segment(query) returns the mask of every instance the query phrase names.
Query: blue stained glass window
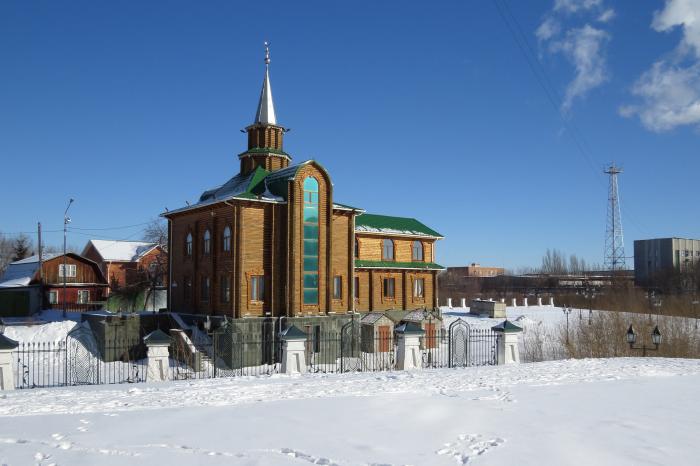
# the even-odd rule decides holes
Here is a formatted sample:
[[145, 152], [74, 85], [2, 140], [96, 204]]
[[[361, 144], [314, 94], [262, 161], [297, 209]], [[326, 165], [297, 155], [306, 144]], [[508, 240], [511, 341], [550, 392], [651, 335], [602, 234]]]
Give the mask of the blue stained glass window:
[[303, 304], [318, 304], [319, 287], [318, 272], [319, 240], [319, 191], [318, 182], [314, 177], [309, 177], [304, 180], [303, 187], [304, 193], [303, 198], [304, 202], [303, 209]]

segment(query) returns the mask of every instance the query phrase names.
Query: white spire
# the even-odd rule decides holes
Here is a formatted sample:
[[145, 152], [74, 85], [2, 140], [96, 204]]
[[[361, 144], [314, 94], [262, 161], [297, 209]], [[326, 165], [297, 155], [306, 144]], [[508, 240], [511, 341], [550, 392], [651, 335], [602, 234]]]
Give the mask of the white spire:
[[258, 123], [276, 125], [276, 119], [273, 101], [269, 76], [269, 66], [270, 62], [269, 47], [269, 42], [265, 42], [265, 76], [262, 88], [259, 102], [254, 123]]

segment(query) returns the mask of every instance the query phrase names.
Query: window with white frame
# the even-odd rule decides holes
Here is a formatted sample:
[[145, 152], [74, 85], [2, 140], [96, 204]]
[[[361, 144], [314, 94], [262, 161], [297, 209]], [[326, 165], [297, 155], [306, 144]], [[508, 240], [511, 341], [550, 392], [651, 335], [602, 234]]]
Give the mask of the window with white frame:
[[[69, 278], [75, 278], [76, 276], [76, 265], [74, 264], [59, 264], [58, 269], [58, 276], [62, 278], [64, 277]], [[64, 273], [64, 266], [65, 268], [65, 276]]]
[[89, 290], [78, 290], [78, 296], [77, 303], [80, 304], [87, 304], [89, 301]]
[[192, 251], [193, 245], [192, 247], [193, 238], [191, 233], [188, 233], [186, 237], [185, 248], [185, 252], [187, 256], [192, 256]]
[[423, 261], [424, 259], [424, 255], [423, 244], [421, 241], [415, 240], [412, 245], [412, 260], [415, 261]]
[[57, 291], [49, 291], [49, 304], [57, 304], [58, 302], [58, 295]]

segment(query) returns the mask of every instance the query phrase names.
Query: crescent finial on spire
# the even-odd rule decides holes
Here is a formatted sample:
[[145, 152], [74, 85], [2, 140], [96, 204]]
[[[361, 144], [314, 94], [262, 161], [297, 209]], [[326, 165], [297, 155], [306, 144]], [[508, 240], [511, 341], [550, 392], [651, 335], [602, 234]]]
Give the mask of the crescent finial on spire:
[[269, 50], [270, 42], [266, 41], [264, 42], [265, 48], [265, 64], [268, 65], [270, 64], [270, 55]]

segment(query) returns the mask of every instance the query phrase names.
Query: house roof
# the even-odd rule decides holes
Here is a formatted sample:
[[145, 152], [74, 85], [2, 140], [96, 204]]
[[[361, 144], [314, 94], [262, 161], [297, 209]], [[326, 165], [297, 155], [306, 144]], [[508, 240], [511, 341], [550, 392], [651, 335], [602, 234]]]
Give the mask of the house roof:
[[441, 234], [417, 220], [413, 218], [399, 217], [365, 213], [357, 217], [355, 223], [355, 232], [402, 235], [432, 237], [430, 238], [444, 238]]
[[379, 312], [370, 312], [363, 316], [360, 321], [363, 324], [374, 324], [385, 316], [383, 313]]
[[406, 269], [429, 270], [442, 270], [445, 268], [437, 263], [429, 262], [407, 262], [385, 261], [363, 260], [355, 259], [355, 268], [367, 268], [390, 269]]
[[[24, 259], [10, 263], [0, 281], [0, 287], [21, 287], [30, 285], [38, 270], [39, 266], [38, 255], [34, 255]], [[101, 270], [95, 262], [83, 256], [68, 252], [65, 256], [88, 263], [92, 266], [97, 276], [101, 283], [107, 283]], [[63, 256], [63, 254], [57, 253], [43, 253], [42, 260], [44, 263]]]
[[158, 246], [156, 243], [137, 241], [103, 240], [98, 240], [94, 239], [88, 241], [82, 253], [86, 253], [90, 245], [92, 245], [104, 261], [131, 262], [136, 262], [153, 249]]
[[[24, 259], [10, 263], [0, 279], [0, 287], [19, 287], [28, 286], [35, 275], [39, 266], [38, 255], [34, 255]], [[42, 260], [48, 260], [58, 256], [58, 254], [54, 254], [46, 253], [42, 258]]]

